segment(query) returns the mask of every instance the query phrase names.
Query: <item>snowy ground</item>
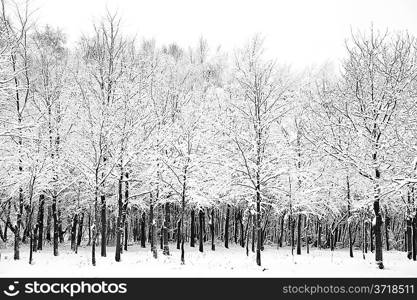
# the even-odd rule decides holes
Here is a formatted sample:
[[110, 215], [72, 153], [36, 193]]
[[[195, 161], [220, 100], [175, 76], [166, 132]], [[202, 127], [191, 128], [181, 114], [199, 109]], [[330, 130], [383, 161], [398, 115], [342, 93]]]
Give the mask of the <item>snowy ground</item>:
[[90, 248], [82, 247], [77, 254], [71, 252], [67, 246], [60, 248], [60, 254], [57, 258], [52, 255], [52, 249], [48, 247], [41, 252], [34, 253], [34, 265], [28, 265], [28, 247], [22, 249], [20, 261], [13, 261], [13, 253], [11, 249], [1, 249], [0, 272], [0, 277], [417, 277], [417, 262], [408, 260], [405, 253], [396, 251], [384, 252], [385, 271], [377, 269], [374, 262], [374, 254], [368, 253], [364, 261], [361, 252], [357, 251], [354, 258], [349, 257], [347, 250], [336, 250], [333, 254], [328, 250], [317, 250], [313, 248], [308, 255], [303, 248], [303, 255], [292, 257], [289, 248], [279, 249], [268, 247], [262, 252], [262, 267], [256, 266], [254, 254], [250, 253], [248, 258], [244, 249], [238, 246], [231, 245], [230, 249], [226, 249], [221, 245], [217, 245], [216, 251], [211, 251], [207, 243], [204, 253], [200, 253], [197, 248], [186, 247], [185, 252], [186, 265], [180, 265], [180, 253], [173, 244], [170, 248], [172, 254], [168, 257], [163, 255], [159, 249], [157, 260], [153, 258], [149, 248], [142, 249], [136, 245], [129, 247], [128, 251], [123, 253], [121, 262], [117, 263], [114, 259], [114, 247], [108, 247], [108, 254], [106, 258], [100, 257], [99, 247], [97, 251], [97, 266], [93, 267], [91, 263]]

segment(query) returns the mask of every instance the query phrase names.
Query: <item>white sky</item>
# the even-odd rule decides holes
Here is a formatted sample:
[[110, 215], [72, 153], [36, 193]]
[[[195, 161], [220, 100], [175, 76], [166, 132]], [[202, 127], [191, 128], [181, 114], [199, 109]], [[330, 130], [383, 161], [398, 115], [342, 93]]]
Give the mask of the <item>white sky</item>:
[[350, 29], [368, 29], [372, 22], [376, 28], [401, 30], [406, 29], [417, 36], [417, 0], [255, 0], [103, 0], [35, 0], [34, 6], [39, 9], [37, 14], [39, 22], [61, 27], [66, 33], [70, 42], [76, 41], [81, 32], [89, 32], [92, 22], [105, 13], [106, 5], [110, 10], [117, 9], [123, 20], [125, 31], [130, 34], [137, 33], [138, 37], [154, 37], [159, 44], [175, 41], [183, 47], [196, 44], [199, 37], [204, 36], [213, 48], [220, 44], [222, 48], [229, 51], [242, 45], [253, 33], [260, 32], [265, 36], [268, 52], [280, 62], [292, 65], [297, 68], [339, 59], [343, 55], [344, 39], [349, 36]]

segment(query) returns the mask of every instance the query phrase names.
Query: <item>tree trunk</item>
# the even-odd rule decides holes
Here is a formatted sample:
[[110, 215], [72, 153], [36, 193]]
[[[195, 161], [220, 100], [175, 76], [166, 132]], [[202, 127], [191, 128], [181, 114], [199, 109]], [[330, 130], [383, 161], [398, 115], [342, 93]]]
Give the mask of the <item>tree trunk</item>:
[[46, 229], [46, 239], [47, 241], [51, 241], [52, 240], [51, 236], [52, 218], [52, 207], [50, 206], [48, 206], [47, 224]]
[[[381, 194], [379, 182], [380, 178], [380, 172], [378, 168], [379, 167], [375, 167], [374, 191], [374, 201], [373, 205], [375, 217], [375, 231], [374, 229], [375, 237], [375, 260], [379, 269], [384, 269], [383, 260], [383, 256], [382, 247], [383, 249], [382, 240], [382, 233], [381, 229], [382, 225], [382, 218], [380, 210], [380, 194]], [[373, 155], [373, 160], [375, 165], [377, 165], [377, 155], [376, 151]]]
[[303, 215], [299, 214], [298, 216], [297, 233], [297, 255], [301, 255], [301, 229], [302, 223], [301, 216]]
[[412, 255], [413, 261], [416, 261], [417, 259], [417, 215], [416, 213], [413, 219], [412, 241], [413, 247]]
[[95, 251], [96, 245], [96, 240], [98, 233], [97, 227], [98, 225], [98, 187], [96, 183], [95, 196], [94, 206], [93, 219], [93, 225], [91, 226], [92, 230], [92, 238], [91, 236], [92, 242], [91, 240], [92, 244], [91, 250], [92, 252], [92, 265], [95, 266], [96, 266], [96, 255]]
[[[38, 224], [36, 224], [33, 232], [33, 252], [37, 252], [38, 248]], [[0, 230], [1, 232], [1, 227]]]
[[185, 239], [185, 226], [184, 222], [185, 218], [185, 213], [186, 187], [186, 180], [187, 168], [185, 168], [184, 171], [183, 181], [182, 200], [180, 226], [177, 227], [180, 229], [181, 237], [181, 264], [185, 264], [185, 251], [184, 247]]
[[100, 200], [101, 198], [101, 255], [102, 257], [106, 257], [106, 246], [107, 236], [106, 238], [107, 230], [106, 210], [107, 211], [106, 199], [105, 195], [101, 195]]
[[63, 243], [64, 241], [64, 235], [66, 231], [62, 229], [62, 224], [61, 211], [58, 207], [57, 211], [58, 209], [58, 229], [59, 243]]
[[[246, 255], [249, 256], [249, 248], [250, 236], [249, 232], [247, 232], [246, 237]], [[249, 223], [251, 223], [252, 218], [250, 214], [248, 215], [247, 226], [248, 230], [250, 230]]]
[[238, 227], [239, 213], [235, 207], [234, 212], [234, 243], [237, 244], [238, 242]]
[[91, 212], [89, 212], [88, 217], [88, 239], [87, 246], [90, 246], [91, 244], [92, 238], [91, 225], [92, 227], [91, 222]]
[[370, 250], [373, 254], [374, 250], [374, 243], [373, 239], [374, 233], [374, 229], [372, 224], [370, 224]]
[[318, 229], [317, 244], [318, 249], [321, 249], [321, 241], [322, 227], [321, 222], [318, 218]]
[[295, 220], [293, 220], [292, 215], [290, 215], [289, 222], [291, 238], [291, 254], [294, 255], [295, 238]]
[[281, 218], [280, 223], [280, 228], [279, 243], [279, 247], [282, 248], [283, 237], [284, 233], [284, 226], [285, 216], [284, 214]]
[[121, 252], [122, 248], [121, 243], [121, 237], [123, 228], [122, 225], [123, 202], [122, 184], [123, 176], [123, 172], [121, 172], [120, 178], [118, 182], [118, 211], [116, 229], [116, 241], [115, 258], [116, 262], [119, 262], [121, 258]]
[[141, 222], [141, 247], [144, 248], [146, 247], [146, 217], [145, 212], [142, 213]]
[[389, 251], [390, 249], [389, 235], [390, 221], [390, 216], [389, 218], [388, 213], [386, 210], [385, 217], [385, 236], [386, 246], [386, 250]]
[[181, 219], [179, 219], [177, 223], [177, 248], [178, 250], [181, 249]]
[[215, 233], [214, 216], [214, 207], [211, 211], [210, 224], [209, 222], [211, 234], [211, 250], [214, 251], [215, 251]]
[[76, 233], [78, 222], [78, 214], [76, 213], [73, 217], [71, 229], [71, 250], [76, 251]]
[[44, 198], [45, 198], [44, 194], [41, 194], [39, 198], [38, 214], [37, 221], [38, 226], [37, 229], [37, 248], [38, 250], [42, 250], [43, 245], [43, 241], [44, 221], [44, 202], [45, 202]]
[[165, 203], [165, 216], [163, 228], [163, 254], [166, 255], [170, 255], [169, 246], [169, 238], [170, 218], [170, 205], [167, 201], [167, 203]]
[[258, 182], [256, 192], [256, 216], [257, 236], [257, 241], [256, 258], [256, 262], [258, 266], [261, 266], [261, 256], [262, 238], [261, 217], [261, 200], [260, 189], [259, 180]]
[[16, 225], [14, 228], [14, 237], [15, 235], [14, 242], [14, 259], [19, 261], [20, 257], [20, 243], [21, 239], [20, 234], [20, 230], [22, 226], [23, 203], [23, 189], [19, 187], [19, 204], [17, 212], [17, 220]]
[[195, 212], [193, 208], [191, 211], [191, 217], [190, 234], [190, 247], [195, 247]]
[[154, 208], [151, 199], [150, 209], [149, 220], [150, 232], [151, 252], [153, 253], [153, 257], [156, 258], [157, 258], [156, 236], [156, 222], [154, 218]]
[[348, 209], [347, 207], [348, 213], [348, 217], [347, 222], [348, 230], [349, 248], [349, 253], [350, 257], [353, 257], [353, 245], [352, 240], [351, 223], [351, 219], [350, 221], [351, 213], [351, 206], [350, 201], [351, 203], [350, 188], [350, 183], [348, 175], [347, 178], [347, 193]]
[[240, 243], [241, 247], [245, 247], [245, 239], [244, 230], [243, 219], [242, 212], [239, 212], [239, 216], [240, 230]]
[[365, 259], [365, 255], [366, 241], [366, 234], [367, 236], [366, 228], [366, 224], [364, 218], [362, 218], [362, 249], [363, 259]]
[[125, 201], [123, 207], [123, 223], [122, 223], [124, 226], [124, 250], [127, 251], [128, 243], [128, 223], [127, 216], [128, 210], [129, 190], [129, 184], [128, 177], [129, 179], [129, 174], [127, 171], [125, 174], [126, 179], [125, 186]]
[[335, 220], [332, 225], [330, 227], [330, 245], [331, 251], [335, 251], [334, 250], [336, 246], [336, 242], [338, 238], [338, 233], [339, 229], [337, 224], [333, 230], [333, 228], [335, 225]]
[[308, 255], [310, 251], [310, 245], [309, 236], [310, 222], [309, 218], [306, 217], [306, 222], [305, 220], [306, 224], [305, 226], [306, 230], [306, 249]]
[[365, 255], [368, 251], [368, 240], [367, 242], [368, 235], [367, 230], [368, 224], [365, 220], [364, 222], [364, 249]]
[[226, 213], [225, 227], [224, 238], [225, 248], [228, 248], [229, 242], [229, 230], [230, 212], [230, 206], [231, 205], [227, 204]]
[[252, 220], [251, 224], [252, 226], [252, 238], [251, 251], [254, 252], [255, 252], [255, 241], [256, 237], [255, 224], [255, 215], [253, 215], [251, 216]]
[[58, 256], [59, 255], [58, 248], [59, 230], [58, 217], [57, 200], [57, 197], [54, 195], [53, 194], [52, 201], [52, 206], [53, 226], [53, 254], [54, 256]]
[[29, 250], [30, 248], [29, 257], [29, 264], [32, 264], [33, 260], [33, 231], [31, 227], [32, 227], [30, 223], [29, 232], [30, 241]]
[[204, 227], [203, 224], [204, 212], [201, 208], [199, 211], [199, 251], [202, 252], [204, 251], [203, 248], [204, 243], [203, 238]]
[[77, 244], [77, 248], [81, 245], [83, 230], [84, 216], [84, 212], [81, 212], [80, 220], [79, 222], [78, 229]]

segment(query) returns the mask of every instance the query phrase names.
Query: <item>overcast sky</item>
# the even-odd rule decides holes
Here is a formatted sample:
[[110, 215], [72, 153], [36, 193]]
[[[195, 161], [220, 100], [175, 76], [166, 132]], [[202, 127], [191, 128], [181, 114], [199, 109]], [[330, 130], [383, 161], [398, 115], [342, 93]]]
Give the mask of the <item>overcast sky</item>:
[[76, 41], [81, 32], [89, 32], [93, 21], [98, 19], [105, 12], [106, 6], [111, 10], [117, 9], [123, 20], [125, 31], [131, 34], [136, 33], [140, 37], [154, 37], [159, 44], [175, 41], [185, 47], [195, 44], [200, 36], [204, 36], [213, 48], [220, 44], [226, 50], [231, 50], [243, 44], [253, 33], [260, 32], [265, 36], [268, 50], [278, 61], [290, 64], [297, 68], [314, 64], [320, 64], [327, 60], [338, 60], [343, 54], [344, 40], [349, 35], [351, 26], [354, 30], [369, 28], [372, 22], [376, 28], [402, 30], [406, 29], [417, 36], [417, 0], [249, 0], [94, 0], [35, 0], [35, 5], [39, 10], [37, 14], [39, 22], [61, 27], [66, 33], [70, 42]]

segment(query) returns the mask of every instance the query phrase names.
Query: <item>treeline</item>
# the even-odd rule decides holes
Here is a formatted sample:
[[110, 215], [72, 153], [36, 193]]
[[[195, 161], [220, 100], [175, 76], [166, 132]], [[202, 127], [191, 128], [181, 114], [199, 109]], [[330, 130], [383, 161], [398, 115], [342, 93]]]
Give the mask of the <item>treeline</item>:
[[115, 260], [120, 262], [123, 252], [134, 243], [150, 248], [155, 258], [158, 254], [169, 255], [172, 241], [181, 252], [180, 263], [186, 263], [185, 244], [203, 251], [239, 244], [247, 254], [256, 252], [256, 264], [261, 265], [261, 254], [266, 245], [278, 248], [289, 246], [293, 254], [309, 253], [311, 247], [334, 249], [347, 247], [350, 256], [374, 252], [378, 268], [383, 268], [383, 249], [405, 251], [408, 258], [416, 261], [417, 237], [416, 196], [416, 158], [417, 40], [407, 32], [382, 32], [372, 29], [352, 34], [346, 43], [346, 56], [340, 66], [326, 65], [297, 74], [265, 56], [262, 36], [256, 35], [240, 49], [228, 54], [217, 48], [213, 51], [202, 37], [195, 47], [184, 49], [176, 44], [158, 46], [154, 40], [136, 40], [123, 34], [119, 17], [109, 12], [70, 49], [66, 44], [65, 34], [59, 29], [33, 23], [29, 6], [19, 7], [1, 0], [0, 48], [0, 238], [7, 245], [14, 244], [14, 259], [20, 259], [21, 243], [29, 244], [31, 264], [35, 253], [50, 242], [54, 256], [59, 255], [60, 244], [68, 242], [76, 253], [79, 246], [91, 246], [91, 263], [96, 265], [96, 255], [107, 256], [107, 247], [115, 247]]

